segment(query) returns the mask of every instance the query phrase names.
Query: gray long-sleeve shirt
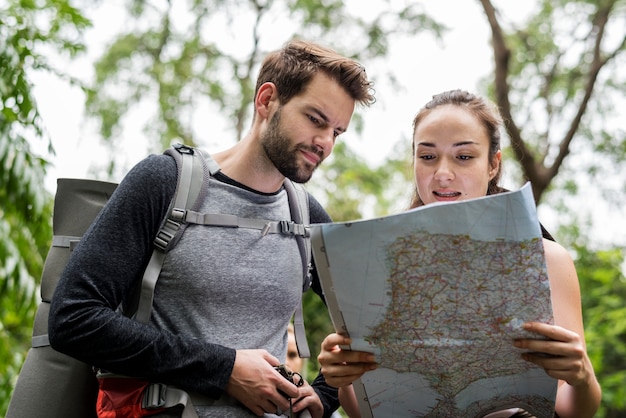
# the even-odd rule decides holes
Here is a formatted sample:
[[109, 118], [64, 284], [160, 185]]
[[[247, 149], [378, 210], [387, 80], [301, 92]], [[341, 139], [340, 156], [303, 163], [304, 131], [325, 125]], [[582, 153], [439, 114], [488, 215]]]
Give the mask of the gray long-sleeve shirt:
[[[50, 340], [53, 348], [100, 368], [125, 375], [142, 377], [215, 398], [221, 396], [228, 382], [234, 362], [236, 349], [263, 348], [279, 359], [285, 358], [287, 324], [300, 300], [302, 288], [302, 263], [295, 238], [277, 234], [262, 235], [260, 231], [190, 225], [176, 246], [167, 256], [155, 290], [152, 319], [149, 325], [141, 324], [116, 312], [140, 279], [152, 252], [152, 242], [167, 211], [175, 190], [177, 171], [174, 158], [164, 155], [149, 157], [136, 165], [120, 184], [108, 203], [77, 246], [59, 282], [51, 306], [49, 325]], [[285, 190], [273, 194], [264, 194], [247, 189], [231, 181], [222, 181], [211, 178], [208, 193], [200, 211], [233, 214], [241, 217], [281, 220], [291, 219]], [[321, 377], [313, 384], [328, 412], [337, 406], [336, 391], [326, 385]], [[242, 407], [221, 410], [198, 407], [200, 417], [254, 416]], [[310, 198], [311, 223], [329, 222], [330, 218], [315, 199]], [[321, 295], [320, 283], [314, 273], [313, 289]]]

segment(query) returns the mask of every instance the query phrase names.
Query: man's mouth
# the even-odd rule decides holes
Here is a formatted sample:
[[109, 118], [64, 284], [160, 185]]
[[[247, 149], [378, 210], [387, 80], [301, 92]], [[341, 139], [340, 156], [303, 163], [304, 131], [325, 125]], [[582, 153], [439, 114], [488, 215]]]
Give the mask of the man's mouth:
[[322, 159], [322, 155], [316, 151], [309, 150], [302, 148], [301, 150], [304, 156], [309, 162], [315, 166], [317, 166], [321, 163]]

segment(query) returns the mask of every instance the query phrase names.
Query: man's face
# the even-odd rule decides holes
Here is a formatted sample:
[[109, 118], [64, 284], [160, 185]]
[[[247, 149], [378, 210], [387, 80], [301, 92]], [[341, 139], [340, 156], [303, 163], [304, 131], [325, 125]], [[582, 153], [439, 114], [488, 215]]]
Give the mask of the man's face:
[[[267, 156], [282, 175], [297, 183], [306, 183], [311, 177], [314, 171], [325, 157], [322, 151], [316, 147], [306, 145], [301, 143], [297, 143], [288, 136], [289, 134], [281, 130], [281, 107], [275, 112], [270, 121], [266, 130], [261, 137], [261, 142]], [[302, 162], [298, 157], [298, 152], [307, 152], [315, 155], [317, 161]]]
[[298, 183], [305, 183], [310, 179], [314, 171], [331, 152], [337, 136], [346, 130], [354, 109], [355, 101], [335, 81], [323, 74], [317, 74], [302, 93], [294, 97], [287, 103], [278, 107], [268, 121], [265, 131], [261, 134], [260, 142], [268, 158], [282, 175]]

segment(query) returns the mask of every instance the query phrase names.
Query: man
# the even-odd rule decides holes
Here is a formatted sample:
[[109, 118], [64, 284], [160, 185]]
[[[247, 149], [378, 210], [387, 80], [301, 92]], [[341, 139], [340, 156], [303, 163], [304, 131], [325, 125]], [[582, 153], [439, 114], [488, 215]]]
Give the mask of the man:
[[[288, 323], [300, 301], [302, 288], [302, 264], [295, 238], [277, 234], [262, 235], [260, 231], [190, 225], [165, 260], [156, 288], [150, 325], [141, 324], [116, 312], [141, 277], [152, 251], [152, 243], [174, 193], [177, 171], [174, 159], [166, 155], [147, 157], [130, 171], [76, 249], [58, 285], [51, 307], [49, 329], [52, 348], [112, 373], [143, 378], [189, 391], [199, 417], [243, 417], [279, 414], [289, 409], [291, 397], [294, 414], [307, 408], [314, 418], [327, 417], [337, 405], [336, 392], [325, 384], [323, 376], [299, 388], [287, 381], [274, 369], [286, 355]], [[283, 181], [287, 178], [303, 184], [331, 152], [337, 136], [346, 131], [356, 104], [368, 106], [375, 101], [365, 71], [359, 64], [315, 43], [294, 40], [266, 57], [261, 66], [255, 92], [253, 121], [249, 133], [233, 147], [212, 156], [222, 170], [209, 180], [208, 193], [200, 211], [272, 220], [291, 219]], [[315, 199], [310, 199], [311, 222], [327, 222], [331, 220]], [[321, 289], [314, 273], [313, 289], [321, 296]], [[176, 416], [167, 411], [155, 416]]]

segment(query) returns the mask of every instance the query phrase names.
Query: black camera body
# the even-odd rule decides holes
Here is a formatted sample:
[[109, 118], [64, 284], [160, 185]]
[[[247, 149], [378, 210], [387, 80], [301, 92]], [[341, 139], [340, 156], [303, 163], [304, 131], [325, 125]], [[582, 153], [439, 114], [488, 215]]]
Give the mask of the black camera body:
[[[274, 367], [284, 378], [290, 382], [298, 387], [302, 386], [304, 384], [304, 380], [302, 376], [297, 372], [293, 372], [287, 368], [284, 364]], [[287, 397], [282, 391], [278, 391], [286, 397]]]

